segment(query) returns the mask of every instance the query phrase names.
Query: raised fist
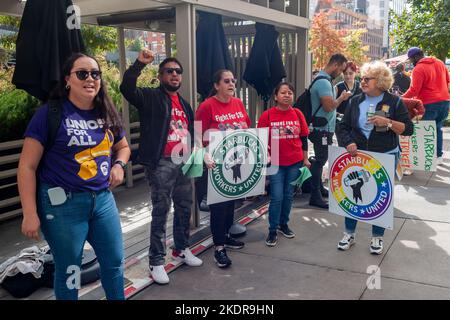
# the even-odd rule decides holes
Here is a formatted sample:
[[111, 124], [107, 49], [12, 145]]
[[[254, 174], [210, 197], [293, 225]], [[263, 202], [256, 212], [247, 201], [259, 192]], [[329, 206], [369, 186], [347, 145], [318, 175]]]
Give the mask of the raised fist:
[[363, 201], [362, 196], [361, 189], [364, 184], [364, 180], [357, 171], [353, 171], [355, 172], [351, 172], [347, 177], [346, 180], [353, 191], [353, 198], [355, 201], [355, 203], [358, 203], [358, 200]]
[[147, 64], [149, 64], [153, 62], [154, 60], [154, 54], [152, 51], [145, 48], [140, 51], [137, 59], [142, 63]]

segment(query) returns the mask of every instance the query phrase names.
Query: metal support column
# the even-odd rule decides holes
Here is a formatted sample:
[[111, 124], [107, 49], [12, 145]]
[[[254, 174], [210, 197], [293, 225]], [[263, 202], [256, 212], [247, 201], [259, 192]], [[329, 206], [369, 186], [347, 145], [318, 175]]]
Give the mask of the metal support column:
[[[124, 34], [124, 27], [117, 27], [118, 35], [119, 60], [120, 79], [123, 79], [123, 75], [126, 69], [126, 54]], [[124, 127], [126, 133], [126, 137], [130, 146], [131, 146], [130, 126], [129, 109], [129, 104], [122, 95], [122, 116]], [[132, 164], [130, 160], [126, 168], [126, 186], [130, 189], [133, 185]]]
[[308, 77], [309, 79], [310, 70], [307, 69], [309, 57], [308, 48], [308, 30], [304, 29], [298, 29], [297, 34], [296, 40], [297, 44], [297, 57], [296, 64], [297, 62], [296, 71], [296, 92], [300, 95], [304, 91], [307, 86], [309, 82]]
[[[196, 25], [196, 15], [194, 5], [190, 4], [184, 4], [176, 6], [176, 36], [177, 58], [182, 64], [184, 69], [183, 76], [182, 85], [180, 89], [180, 93], [190, 104], [194, 110], [197, 108], [196, 89], [196, 55], [195, 51], [196, 45], [195, 29]], [[200, 227], [200, 217], [196, 199], [194, 181], [192, 181], [192, 191], [193, 202], [191, 218], [191, 227]]]
[[165, 35], [165, 51], [166, 57], [170, 57], [172, 56], [171, 47], [172, 43], [171, 42], [171, 33], [166, 32]]

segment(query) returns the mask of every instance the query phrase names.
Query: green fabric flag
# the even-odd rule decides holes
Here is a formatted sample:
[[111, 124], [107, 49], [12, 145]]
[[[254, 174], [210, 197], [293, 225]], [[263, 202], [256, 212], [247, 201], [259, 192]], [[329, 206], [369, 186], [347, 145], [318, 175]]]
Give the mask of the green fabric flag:
[[302, 167], [299, 169], [300, 173], [300, 174], [298, 178], [289, 184], [296, 186], [302, 186], [305, 180], [311, 177], [311, 173], [309, 169], [306, 167]]
[[182, 167], [182, 171], [185, 176], [193, 178], [201, 177], [203, 173], [203, 169], [204, 155], [206, 150], [205, 148], [201, 148], [201, 149], [194, 150], [184, 166]]

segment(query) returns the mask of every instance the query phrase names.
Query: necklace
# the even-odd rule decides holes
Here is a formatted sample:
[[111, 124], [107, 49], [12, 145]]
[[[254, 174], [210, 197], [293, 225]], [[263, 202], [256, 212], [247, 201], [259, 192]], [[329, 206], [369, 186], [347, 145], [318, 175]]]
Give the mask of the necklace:
[[344, 85], [346, 89], [346, 91], [351, 91], [353, 94], [353, 91], [355, 87], [355, 83], [354, 81], [352, 89], [351, 89], [348, 87], [346, 82], [344, 80]]

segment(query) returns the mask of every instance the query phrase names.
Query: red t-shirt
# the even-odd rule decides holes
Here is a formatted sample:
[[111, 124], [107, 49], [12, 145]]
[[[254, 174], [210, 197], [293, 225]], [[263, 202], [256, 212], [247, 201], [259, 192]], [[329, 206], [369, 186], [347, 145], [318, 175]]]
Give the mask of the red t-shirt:
[[212, 129], [223, 131], [241, 129], [246, 129], [250, 127], [251, 123], [250, 119], [247, 114], [244, 105], [240, 99], [233, 97], [231, 99], [228, 103], [223, 103], [214, 97], [210, 97], [200, 104], [199, 108], [197, 109], [195, 117], [196, 121], [201, 121], [201, 133], [203, 138], [204, 146], [206, 146], [209, 140], [207, 136], [204, 136], [205, 131]]
[[170, 124], [168, 134], [167, 142], [164, 151], [164, 156], [170, 157], [174, 149], [177, 156], [187, 153], [187, 146], [188, 124], [188, 119], [179, 100], [178, 95], [171, 95], [172, 107], [172, 111]]
[[[288, 166], [303, 160], [302, 142], [299, 138], [308, 136], [309, 132], [307, 124], [304, 115], [300, 110], [291, 107], [287, 110], [283, 111], [273, 106], [272, 108], [264, 112], [261, 116], [258, 123], [258, 128], [269, 127], [269, 145], [271, 148], [271, 160], [274, 165]], [[277, 152], [276, 142], [278, 142], [278, 157], [273, 153]]]

